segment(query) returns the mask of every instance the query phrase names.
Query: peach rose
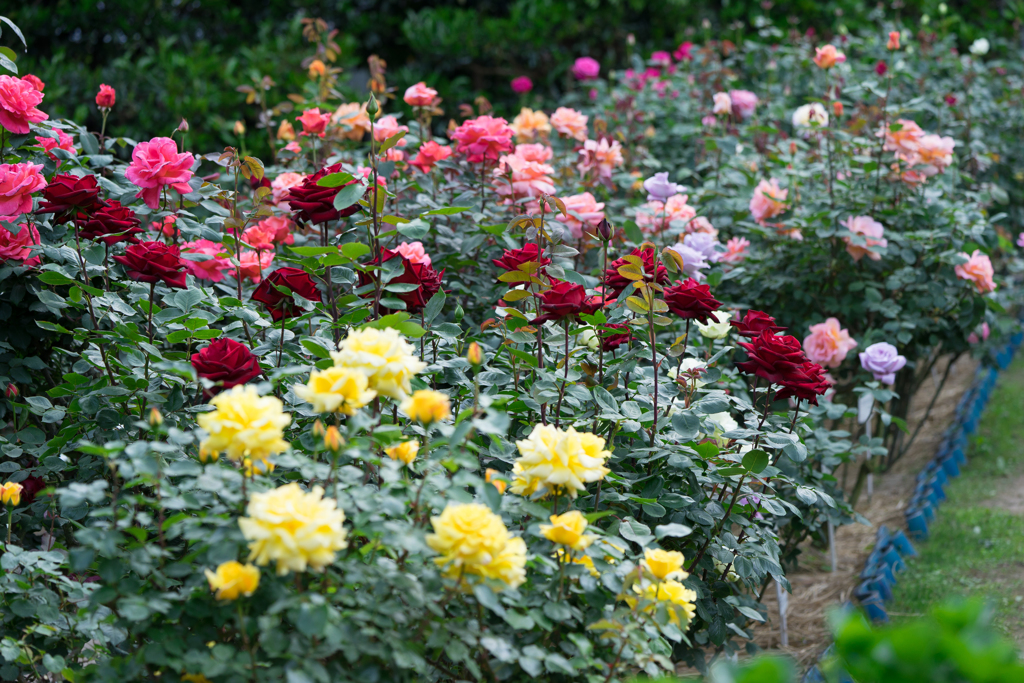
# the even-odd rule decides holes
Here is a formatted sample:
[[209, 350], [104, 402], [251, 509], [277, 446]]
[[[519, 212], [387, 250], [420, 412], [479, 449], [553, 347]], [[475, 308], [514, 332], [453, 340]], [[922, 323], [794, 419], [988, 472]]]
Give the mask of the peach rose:
[[584, 226], [589, 226], [591, 235], [595, 233], [597, 227], [605, 217], [604, 209], [605, 203], [597, 202], [594, 196], [587, 191], [581, 194], [564, 197], [562, 199], [569, 215], [556, 214], [556, 219], [566, 224], [575, 238], [580, 239], [583, 235]]
[[541, 138], [546, 138], [552, 129], [547, 116], [544, 112], [539, 110], [535, 111], [524, 106], [520, 112], [513, 120], [510, 126], [514, 132], [518, 142], [526, 142]]
[[138, 143], [132, 153], [132, 160], [125, 174], [127, 179], [142, 190], [135, 196], [142, 199], [152, 209], [158, 209], [161, 190], [165, 187], [171, 187], [183, 195], [192, 191], [188, 183], [193, 174], [191, 168], [195, 160], [191, 153], [178, 153], [174, 139], [163, 137], [156, 137], [149, 141]]
[[361, 141], [366, 133], [371, 129], [370, 119], [366, 111], [366, 104], [353, 102], [341, 105], [332, 116], [332, 122], [339, 127], [340, 138], [355, 141]]
[[916, 154], [906, 160], [911, 166], [925, 166], [920, 170], [924, 175], [929, 177], [943, 172], [952, 162], [953, 151], [956, 143], [952, 137], [944, 137], [934, 134], [921, 135], [918, 141]]
[[397, 245], [394, 250], [400, 254], [412, 263], [427, 266], [431, 266], [431, 258], [425, 251], [423, 244], [419, 241], [415, 241], [410, 243], [403, 242]]
[[900, 47], [900, 32], [896, 31], [891, 31], [888, 35], [887, 50], [898, 50]]
[[582, 176], [591, 171], [596, 171], [599, 177], [610, 181], [612, 171], [624, 163], [621, 145], [616, 139], [610, 142], [608, 138], [603, 138], [599, 141], [589, 139], [585, 141], [583, 148], [579, 152], [581, 159], [577, 166]]
[[636, 223], [643, 232], [650, 234], [656, 234], [668, 229], [673, 221], [688, 223], [696, 216], [696, 210], [687, 204], [688, 196], [684, 194], [675, 194], [663, 203], [659, 201], [649, 201], [639, 207], [636, 216]]
[[305, 174], [290, 172], [284, 172], [277, 176], [271, 183], [271, 197], [274, 204], [285, 210], [289, 209], [288, 203], [284, 201], [291, 188], [301, 184], [305, 178]]
[[857, 347], [857, 342], [850, 337], [848, 330], [842, 329], [839, 321], [835, 318], [830, 317], [823, 323], [809, 326], [811, 334], [804, 339], [803, 347], [808, 359], [825, 367], [834, 368], [839, 366], [851, 350]]
[[561, 135], [581, 142], [587, 139], [587, 129], [588, 117], [580, 112], [570, 108], [564, 107], [558, 107], [550, 118], [551, 127]]
[[218, 254], [226, 254], [231, 252], [222, 244], [205, 239], [200, 239], [192, 242], [187, 242], [182, 245], [182, 252], [206, 255], [209, 259], [201, 261], [195, 261], [183, 258], [187, 272], [193, 275], [196, 279], [220, 282], [224, 277], [224, 272], [233, 269], [228, 256], [219, 257]]
[[[877, 137], [886, 137], [883, 147], [885, 151], [895, 152], [900, 155], [908, 156], [916, 154], [919, 140], [924, 133], [922, 129], [913, 121], [905, 119], [899, 119], [892, 125], [888, 126], [886, 130], [878, 133]], [[894, 130], [893, 125], [899, 127]]]
[[973, 283], [978, 293], [983, 294], [994, 291], [997, 287], [993, 280], [994, 269], [988, 256], [980, 252], [980, 250], [976, 250], [970, 255], [962, 252], [958, 255], [968, 259], [966, 263], [955, 266], [955, 272], [958, 277], [969, 281]]
[[0, 164], [0, 215], [7, 216], [31, 213], [33, 204], [31, 194], [45, 188], [48, 183], [40, 173], [43, 166], [26, 163], [17, 164]]
[[747, 254], [747, 250], [750, 245], [749, 240], [741, 237], [735, 237], [728, 240], [726, 247], [726, 252], [720, 256], [719, 260], [726, 263], [735, 264], [745, 259]]
[[23, 266], [38, 266], [41, 261], [39, 257], [31, 257], [31, 248], [40, 244], [40, 237], [36, 228], [32, 225], [20, 224], [20, 230], [15, 235], [1, 223], [8, 223], [14, 225], [20, 216], [6, 216], [0, 215], [0, 261], [5, 262], [11, 260], [21, 261]]
[[[408, 126], [403, 125], [399, 125], [397, 118], [389, 115], [381, 118], [374, 123], [373, 135], [375, 141], [382, 143], [400, 132], [409, 132]], [[398, 141], [396, 147], [404, 147], [408, 142], [404, 138]]]
[[[555, 189], [550, 174], [554, 173], [553, 167], [544, 163], [529, 161], [515, 154], [500, 156], [498, 167], [493, 171], [496, 192], [501, 196], [506, 197], [508, 203], [525, 197], [536, 198], [543, 194], [554, 195]], [[511, 187], [509, 187], [508, 175], [511, 174]]]
[[29, 134], [29, 124], [42, 122], [50, 117], [35, 107], [43, 100], [44, 95], [29, 82], [15, 77], [4, 75], [0, 77], [0, 125], [15, 134]]
[[816, 65], [823, 69], [829, 69], [835, 65], [846, 61], [846, 56], [834, 46], [830, 44], [823, 47], [816, 48], [816, 54], [813, 60]]
[[871, 260], [877, 261], [881, 259], [881, 254], [870, 247], [887, 247], [887, 240], [883, 237], [884, 231], [884, 226], [867, 216], [850, 217], [841, 223], [852, 233], [864, 237], [865, 245], [855, 244], [850, 236], [842, 238], [846, 244], [846, 250], [853, 258], [855, 262], [866, 256]]
[[429, 173], [439, 161], [449, 158], [454, 153], [450, 146], [443, 146], [432, 140], [429, 140], [420, 146], [416, 156], [409, 163], [424, 173]]
[[426, 86], [425, 82], [421, 81], [407, 89], [404, 95], [404, 99], [405, 103], [413, 107], [424, 107], [431, 106], [438, 94], [436, 90]]
[[276, 254], [272, 251], [264, 251], [242, 250], [240, 260], [240, 267], [236, 269], [235, 276], [248, 278], [253, 282], [258, 284], [261, 280], [263, 271], [271, 266]]
[[749, 205], [750, 211], [757, 223], [764, 225], [766, 220], [774, 217], [784, 212], [787, 208], [785, 203], [789, 191], [780, 188], [776, 179], [761, 180], [755, 189]]
[[326, 125], [331, 121], [332, 116], [327, 113], [321, 113], [318, 107], [304, 110], [301, 116], [295, 118], [301, 124], [303, 129], [300, 136], [314, 136], [322, 138], [326, 135]]
[[718, 115], [729, 115], [732, 111], [732, 103], [729, 94], [724, 92], [719, 92], [714, 94], [713, 99], [713, 114]]

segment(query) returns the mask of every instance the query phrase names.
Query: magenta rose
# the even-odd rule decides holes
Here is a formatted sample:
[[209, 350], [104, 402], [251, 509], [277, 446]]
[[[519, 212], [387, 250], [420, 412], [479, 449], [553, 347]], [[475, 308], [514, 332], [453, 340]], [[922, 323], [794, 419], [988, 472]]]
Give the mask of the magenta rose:
[[191, 169], [195, 160], [193, 154], [185, 152], [179, 153], [176, 142], [172, 138], [156, 137], [149, 141], [138, 143], [132, 153], [132, 160], [125, 174], [127, 179], [141, 189], [135, 197], [142, 198], [151, 209], [158, 210], [161, 191], [166, 187], [172, 188], [181, 194], [191, 193], [189, 182], [193, 174]]

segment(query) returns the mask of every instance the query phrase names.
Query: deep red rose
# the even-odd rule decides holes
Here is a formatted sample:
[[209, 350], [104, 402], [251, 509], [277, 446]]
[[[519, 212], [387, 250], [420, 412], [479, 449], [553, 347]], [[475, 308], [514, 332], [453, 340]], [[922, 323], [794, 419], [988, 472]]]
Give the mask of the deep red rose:
[[140, 241], [134, 236], [143, 232], [140, 226], [140, 221], [133, 210], [123, 206], [116, 200], [109, 200], [97, 211], [79, 222], [79, 233], [82, 238], [101, 241], [108, 246], [124, 241], [135, 243]]
[[888, 68], [885, 61], [879, 61], [875, 67], [875, 71], [878, 76], [884, 76], [887, 72]]
[[553, 280], [550, 288], [539, 294], [541, 315], [534, 319], [532, 323], [542, 323], [549, 320], [558, 320], [583, 313], [592, 314], [601, 307], [602, 301], [600, 297], [588, 297], [585, 288], [581, 285], [565, 281], [557, 281]]
[[292, 267], [283, 267], [267, 275], [260, 283], [252, 295], [251, 300], [263, 303], [268, 309], [274, 321], [278, 321], [283, 318], [301, 315], [302, 309], [296, 306], [292, 297], [277, 290], [275, 286], [286, 287], [296, 294], [308, 300], [318, 302], [322, 300], [321, 295], [314, 282], [304, 270]]
[[149, 241], [130, 245], [124, 255], [116, 255], [112, 258], [126, 268], [128, 277], [137, 281], [149, 283], [165, 282], [169, 286], [175, 288], [186, 288], [185, 262], [180, 258], [180, 251], [178, 247], [165, 244], [161, 242]]
[[204, 396], [208, 399], [222, 391], [248, 382], [262, 373], [257, 359], [246, 346], [232, 339], [223, 338], [214, 340], [206, 347], [191, 356], [191, 362], [198, 376], [214, 382], [216, 386], [204, 391]]
[[679, 281], [664, 290], [664, 300], [671, 312], [685, 320], [696, 320], [701, 323], [706, 324], [709, 320], [709, 314], [719, 309], [721, 305], [710, 293], [710, 286], [697, 283], [692, 277], [684, 281]]
[[38, 493], [48, 487], [45, 480], [36, 476], [30, 476], [20, 482], [22, 487], [21, 496], [21, 505], [27, 505], [33, 502]]
[[737, 334], [750, 338], [756, 337], [765, 331], [773, 332], [778, 332], [787, 329], [776, 325], [774, 317], [763, 312], [750, 309], [740, 321], [734, 320], [730, 321], [731, 325], [736, 328]]
[[[607, 352], [614, 350], [631, 339], [631, 331], [628, 325], [624, 324], [606, 324], [601, 332], [601, 345], [603, 350]], [[608, 329], [623, 330], [623, 332], [608, 334]]]
[[[387, 284], [416, 284], [419, 288], [406, 292], [382, 292], [382, 296], [396, 297], [404, 302], [406, 306], [405, 311], [411, 314], [419, 313], [440, 288], [443, 271], [439, 273], [429, 265], [412, 262], [397, 251], [383, 249], [381, 253], [381, 260], [375, 258], [367, 265], [375, 265], [397, 258], [403, 259], [404, 272], [390, 280]], [[368, 285], [375, 281], [375, 274], [359, 272], [359, 286]], [[374, 292], [370, 291], [363, 295], [364, 299], [374, 297]], [[392, 309], [382, 306], [380, 311], [393, 313]]]
[[[505, 249], [501, 259], [491, 259], [494, 265], [507, 271], [518, 271], [520, 265], [526, 263], [537, 263], [538, 251], [538, 245], [535, 243], [527, 243], [522, 248], [511, 250]], [[551, 263], [550, 258], [542, 257], [540, 261], [540, 268]]]
[[809, 362], [804, 353], [800, 341], [794, 336], [779, 336], [767, 330], [755, 337], [751, 343], [742, 342], [738, 344], [746, 350], [749, 360], [735, 364], [740, 370], [764, 379], [773, 384], [785, 385], [807, 381], [807, 376], [802, 367]]
[[[644, 249], [637, 248], [632, 251], [631, 256], [639, 257], [643, 262], [645, 273], [645, 280], [649, 282], [655, 281], [659, 283], [668, 282], [667, 269], [660, 261], [655, 272], [655, 252], [653, 248], [648, 247]], [[622, 276], [618, 271], [619, 267], [630, 264], [624, 257], [611, 262], [605, 274], [605, 283], [610, 299], [614, 299], [624, 290], [629, 287], [632, 281]]]
[[[285, 198], [297, 218], [312, 223], [322, 223], [349, 216], [357, 212], [360, 207], [357, 203], [341, 211], [334, 209], [333, 203], [336, 196], [343, 186], [330, 188], [318, 186], [316, 182], [327, 175], [343, 172], [340, 163], [323, 168], [316, 173], [305, 178], [302, 183], [291, 188]], [[360, 181], [354, 179], [344, 186]]]
[[794, 373], [775, 395], [776, 401], [794, 397], [800, 400], [807, 400], [813, 405], [817, 405], [817, 396], [826, 393], [832, 385], [824, 376], [824, 369], [818, 364], [808, 361], [799, 366], [799, 374]]
[[257, 179], [255, 175], [251, 175], [249, 179], [251, 188], [254, 191], [261, 187], [265, 187], [269, 188], [272, 187], [272, 182], [265, 174], [261, 179]]
[[99, 198], [100, 189], [95, 176], [91, 175], [80, 177], [67, 173], [55, 175], [45, 189], [41, 192], [43, 201], [37, 213], [54, 213], [54, 221], [61, 222], [66, 221], [76, 213], [88, 215], [102, 207], [104, 203]]

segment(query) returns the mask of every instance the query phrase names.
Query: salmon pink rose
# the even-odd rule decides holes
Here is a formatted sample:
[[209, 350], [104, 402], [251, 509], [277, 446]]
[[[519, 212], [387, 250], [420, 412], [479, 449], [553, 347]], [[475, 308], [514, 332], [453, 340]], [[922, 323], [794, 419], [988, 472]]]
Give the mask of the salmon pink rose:
[[457, 152], [465, 155], [470, 163], [497, 162], [502, 154], [512, 150], [512, 138], [515, 133], [504, 118], [482, 115], [474, 119], [466, 120], [451, 133], [451, 139], [457, 143]]
[[876, 261], [881, 260], [881, 254], [870, 247], [887, 247], [887, 241], [883, 236], [885, 227], [868, 216], [849, 217], [849, 218], [841, 223], [852, 233], [863, 237], [865, 245], [855, 244], [852, 237], [843, 237], [846, 246], [846, 251], [853, 257], [854, 261], [858, 261], [866, 255], [870, 259]]
[[[0, 216], [0, 261], [21, 261], [23, 266], [30, 267], [39, 265], [41, 261], [39, 257], [31, 257], [31, 248], [40, 244], [40, 235], [33, 225], [19, 224], [15, 223], [21, 216]], [[20, 227], [16, 235], [6, 227], [5, 223]]]
[[34, 165], [30, 163], [20, 163], [18, 164], [0, 164], [0, 215], [17, 215], [31, 212], [33, 204], [31, 194], [46, 187], [47, 182], [40, 172], [42, 165]]
[[994, 269], [988, 256], [980, 252], [980, 250], [976, 250], [970, 255], [961, 252], [959, 256], [967, 259], [966, 263], [956, 265], [954, 271], [959, 278], [972, 282], [978, 293], [983, 294], [994, 291], [997, 287], [993, 279]]
[[883, 151], [895, 152], [904, 159], [917, 153], [920, 138], [924, 135], [924, 131], [913, 121], [905, 119], [898, 119], [895, 123], [890, 125], [883, 131], [877, 132], [878, 137], [884, 137]]
[[784, 212], [787, 208], [785, 202], [788, 195], [788, 190], [780, 188], [776, 179], [761, 180], [755, 189], [749, 205], [750, 211], [757, 223], [764, 225], [767, 220]]
[[[382, 143], [400, 132], [404, 132], [408, 133], [409, 129], [406, 125], [399, 125], [397, 118], [394, 116], [384, 116], [375, 123], [373, 130], [373, 137], [377, 142]], [[398, 141], [396, 147], [403, 147], [407, 145], [407, 141], [404, 138]]]
[[275, 247], [275, 241], [276, 231], [261, 222], [246, 229], [242, 234], [242, 241], [254, 249], [262, 251], [273, 251]]
[[852, 349], [857, 348], [857, 342], [850, 337], [848, 330], [842, 328], [837, 318], [828, 318], [825, 322], [810, 326], [811, 334], [804, 339], [803, 345], [804, 351], [810, 360], [830, 368], [837, 368]]
[[254, 250], [242, 250], [239, 259], [240, 266], [234, 272], [235, 277], [240, 279], [246, 278], [255, 283], [259, 283], [262, 278], [262, 273], [272, 265], [276, 254], [272, 251]]
[[184, 195], [192, 191], [188, 183], [193, 174], [191, 169], [195, 161], [194, 155], [186, 152], [179, 153], [176, 142], [172, 138], [156, 137], [149, 141], [138, 143], [132, 153], [132, 160], [125, 174], [127, 179], [142, 190], [135, 196], [141, 199], [153, 210], [158, 210], [161, 190], [165, 187], [169, 187]]
[[274, 204], [279, 206], [288, 211], [289, 207], [285, 199], [291, 188], [301, 184], [305, 178], [305, 174], [293, 172], [283, 172], [271, 181], [272, 200]]
[[576, 140], [581, 142], [587, 139], [588, 131], [587, 129], [588, 117], [580, 112], [570, 108], [564, 107], [558, 107], [550, 117], [549, 121], [552, 128], [562, 136]]
[[454, 153], [450, 146], [439, 145], [436, 141], [430, 140], [421, 145], [418, 150], [417, 155], [409, 163], [424, 173], [429, 173], [438, 162], [448, 158]]
[[406, 89], [404, 96], [405, 103], [413, 107], [424, 107], [431, 106], [438, 94], [436, 90], [427, 86], [422, 81]]
[[331, 114], [327, 113], [321, 114], [319, 107], [305, 110], [296, 119], [302, 126], [301, 136], [315, 136], [321, 138], [325, 137], [327, 124], [331, 121]]
[[282, 216], [271, 216], [260, 221], [257, 225], [272, 235], [271, 241], [275, 244], [294, 244], [294, 239], [293, 231], [296, 225], [289, 218]]
[[95, 98], [95, 102], [100, 109], [112, 109], [116, 102], [116, 92], [114, 88], [105, 84], [101, 84], [98, 92]]
[[687, 232], [691, 221], [696, 215], [696, 210], [687, 204], [688, 195], [682, 194], [675, 194], [664, 203], [657, 201], [649, 201], [638, 208], [635, 221], [642, 231], [649, 234], [657, 234], [669, 228], [674, 221], [685, 223]]
[[813, 61], [819, 68], [828, 69], [838, 64], [846, 61], [846, 56], [833, 45], [830, 44], [823, 47], [816, 48], [816, 53]]
[[49, 118], [47, 114], [36, 108], [43, 98], [43, 93], [36, 89], [32, 83], [12, 76], [2, 75], [0, 79], [0, 125], [15, 134], [28, 134], [30, 129], [29, 124], [41, 122]]
[[223, 244], [204, 239], [200, 239], [192, 242], [187, 242], [182, 245], [183, 252], [190, 254], [198, 254], [210, 257], [202, 261], [187, 259], [183, 259], [188, 273], [200, 280], [219, 282], [224, 278], [226, 272], [232, 271], [233, 267], [228, 257], [218, 255], [229, 253]]
[[588, 228], [587, 232], [594, 234], [598, 226], [605, 217], [604, 209], [605, 205], [603, 202], [597, 202], [594, 196], [587, 191], [581, 194], [564, 197], [562, 199], [567, 211], [568, 215], [557, 214], [556, 219], [566, 224], [576, 239], [583, 237], [584, 228]]
[[395, 247], [395, 250], [412, 263], [417, 264], [421, 264], [427, 266], [431, 266], [431, 258], [425, 251], [423, 244], [417, 240], [411, 243], [402, 242]]
[[[554, 169], [551, 165], [527, 160], [517, 154], [511, 154], [500, 157], [498, 166], [493, 172], [496, 192], [499, 196], [506, 197], [506, 203], [527, 197], [537, 198], [543, 195], [552, 195], [556, 191], [550, 176], [554, 173]], [[508, 179], [511, 178], [511, 186]]]
[[720, 256], [720, 261], [725, 263], [734, 264], [738, 263], [746, 258], [747, 253], [750, 243], [747, 239], [740, 237], [735, 237], [728, 240], [725, 253]]
[[32, 74], [25, 74], [20, 79], [32, 85], [38, 92], [42, 93], [45, 87], [45, 83], [40, 79], [36, 76]]
[[577, 168], [583, 176], [592, 171], [596, 171], [598, 177], [610, 182], [611, 176], [614, 169], [619, 167], [624, 163], [621, 145], [618, 140], [611, 140], [605, 136], [599, 141], [586, 139], [583, 148], [579, 150], [580, 158]]

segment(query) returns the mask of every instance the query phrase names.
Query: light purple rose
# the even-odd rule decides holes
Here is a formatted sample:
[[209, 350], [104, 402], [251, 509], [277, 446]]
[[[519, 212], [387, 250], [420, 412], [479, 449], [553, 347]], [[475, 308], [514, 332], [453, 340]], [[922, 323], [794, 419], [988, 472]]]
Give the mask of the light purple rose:
[[691, 277], [700, 282], [705, 278], [701, 271], [710, 265], [701, 252], [683, 243], [677, 243], [669, 248], [678, 254], [682, 259], [684, 264], [683, 268], [683, 272], [687, 277]]
[[907, 361], [905, 357], [899, 354], [896, 347], [886, 342], [880, 342], [867, 347], [859, 356], [862, 367], [867, 371], [872, 373], [875, 379], [887, 385], [893, 385], [895, 381], [895, 373], [904, 367]]
[[680, 192], [682, 188], [677, 184], [668, 180], [668, 172], [656, 173], [653, 177], [645, 180], [643, 184], [644, 189], [648, 192], [647, 201], [650, 202], [656, 201], [664, 203], [672, 196]]
[[580, 57], [575, 62], [572, 68], [572, 74], [578, 80], [584, 81], [596, 79], [600, 71], [600, 65], [596, 60], [590, 57]]
[[685, 236], [682, 244], [702, 254], [705, 260], [711, 263], [715, 263], [722, 257], [717, 248], [720, 244], [716, 237], [707, 233], [691, 233]]
[[744, 120], [750, 118], [753, 114], [758, 103], [758, 98], [753, 92], [742, 90], [731, 90], [729, 94], [734, 115]]

